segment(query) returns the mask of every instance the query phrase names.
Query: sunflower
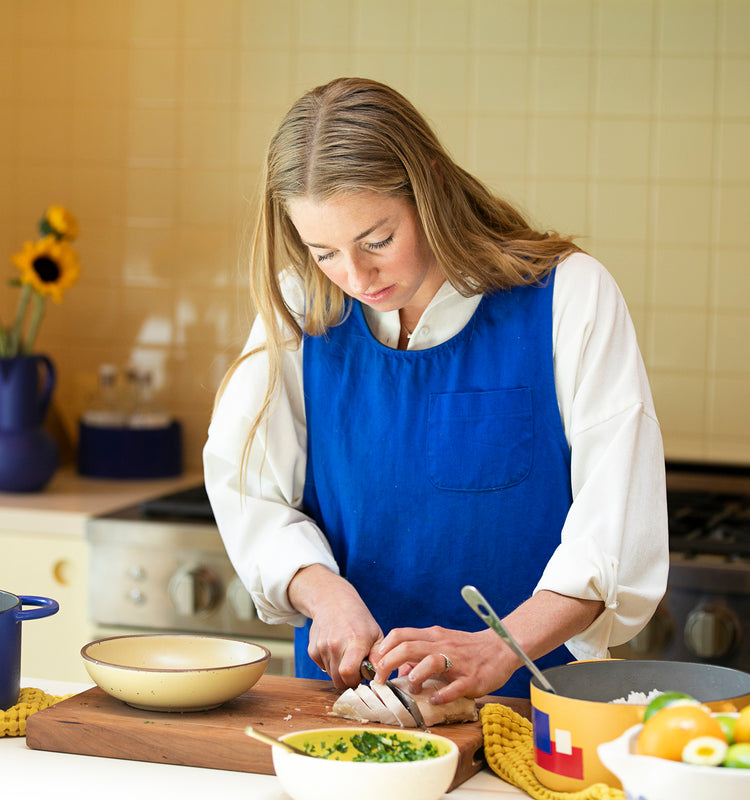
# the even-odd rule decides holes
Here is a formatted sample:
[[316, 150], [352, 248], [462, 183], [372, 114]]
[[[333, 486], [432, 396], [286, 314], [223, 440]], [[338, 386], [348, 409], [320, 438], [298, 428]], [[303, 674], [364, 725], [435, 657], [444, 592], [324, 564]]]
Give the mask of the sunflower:
[[72, 240], [76, 238], [78, 234], [78, 223], [76, 217], [65, 207], [61, 205], [51, 205], [46, 212], [39, 224], [40, 232], [44, 235], [53, 235], [59, 239]]
[[12, 256], [12, 261], [21, 272], [20, 282], [33, 288], [42, 296], [51, 296], [55, 303], [61, 303], [63, 291], [73, 285], [77, 279], [80, 270], [75, 251], [66, 241], [57, 239], [54, 235], [48, 235], [38, 240], [25, 242], [22, 251]]
[[8, 327], [0, 322], [0, 358], [12, 358], [18, 355], [31, 352], [45, 311], [47, 297], [51, 297], [57, 305], [62, 301], [63, 292], [76, 282], [80, 269], [76, 253], [70, 242], [78, 235], [78, 224], [74, 215], [62, 205], [50, 205], [38, 225], [40, 238], [35, 241], [26, 241], [21, 252], [14, 254], [11, 260], [21, 273], [8, 281], [10, 285], [21, 289], [14, 321]]

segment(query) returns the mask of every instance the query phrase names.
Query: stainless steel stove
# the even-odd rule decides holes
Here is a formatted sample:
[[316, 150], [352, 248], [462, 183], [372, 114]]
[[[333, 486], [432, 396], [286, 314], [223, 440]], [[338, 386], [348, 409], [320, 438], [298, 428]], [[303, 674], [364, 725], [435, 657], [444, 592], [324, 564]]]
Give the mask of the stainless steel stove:
[[666, 595], [647, 627], [626, 645], [611, 650], [614, 656], [702, 662], [726, 666], [750, 672], [750, 470], [743, 468], [686, 464], [668, 464], [668, 494], [670, 553], [670, 573]]
[[293, 675], [293, 629], [286, 625], [268, 625], [258, 619], [250, 596], [235, 573], [221, 540], [205, 490], [202, 485], [90, 519], [85, 533], [90, 545], [89, 588], [89, 611], [98, 636], [171, 631], [222, 635], [251, 640], [269, 648], [272, 656], [267, 672], [278, 675]]
[[[203, 485], [90, 520], [86, 536], [91, 543], [90, 600], [92, 618], [104, 634], [111, 631], [179, 630], [237, 636], [266, 644], [273, 654], [271, 670], [278, 674], [293, 674], [293, 630], [288, 626], [269, 626], [258, 620], [250, 597], [235, 574], [221, 541]], [[613, 657], [707, 662], [750, 671], [750, 469], [669, 463], [667, 473], [671, 562], [667, 593], [653, 617], [641, 633], [625, 645], [611, 649]]]

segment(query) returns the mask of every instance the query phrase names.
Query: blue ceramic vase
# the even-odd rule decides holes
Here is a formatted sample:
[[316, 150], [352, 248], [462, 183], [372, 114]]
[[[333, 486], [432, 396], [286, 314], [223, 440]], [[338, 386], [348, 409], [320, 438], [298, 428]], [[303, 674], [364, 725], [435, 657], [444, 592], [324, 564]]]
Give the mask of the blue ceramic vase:
[[0, 358], [0, 492], [27, 492], [41, 490], [49, 481], [59, 464], [59, 453], [56, 443], [43, 427], [44, 422], [56, 381], [55, 369], [50, 359], [43, 355], [21, 355], [11, 358]]

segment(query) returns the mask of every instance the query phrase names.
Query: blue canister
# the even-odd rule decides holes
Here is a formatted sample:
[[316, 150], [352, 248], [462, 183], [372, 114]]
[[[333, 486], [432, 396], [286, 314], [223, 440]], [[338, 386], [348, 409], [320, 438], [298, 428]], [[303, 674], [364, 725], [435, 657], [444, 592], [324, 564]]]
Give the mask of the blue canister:
[[[0, 590], [0, 710], [6, 710], [17, 704], [20, 690], [21, 644], [21, 622], [53, 615], [59, 610], [58, 602], [49, 598], [30, 596], [19, 596]], [[35, 606], [35, 608], [24, 610], [23, 605]]]

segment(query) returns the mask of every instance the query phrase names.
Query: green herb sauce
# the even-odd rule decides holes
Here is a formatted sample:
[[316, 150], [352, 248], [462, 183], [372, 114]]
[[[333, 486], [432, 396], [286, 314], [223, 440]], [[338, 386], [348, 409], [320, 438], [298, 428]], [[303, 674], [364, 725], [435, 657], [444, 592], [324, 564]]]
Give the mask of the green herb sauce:
[[[407, 739], [400, 739], [397, 734], [376, 734], [369, 731], [351, 736], [349, 743], [359, 752], [351, 760], [357, 762], [399, 762], [419, 760], [436, 757], [440, 754], [434, 744], [429, 741], [419, 744]], [[326, 742], [320, 741], [320, 749], [309, 742], [304, 742], [304, 750], [311, 755], [338, 760], [338, 753], [348, 753], [349, 744], [341, 737], [329, 746]]]

